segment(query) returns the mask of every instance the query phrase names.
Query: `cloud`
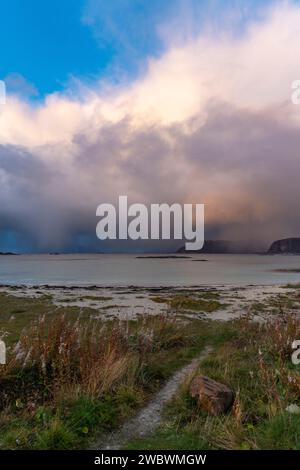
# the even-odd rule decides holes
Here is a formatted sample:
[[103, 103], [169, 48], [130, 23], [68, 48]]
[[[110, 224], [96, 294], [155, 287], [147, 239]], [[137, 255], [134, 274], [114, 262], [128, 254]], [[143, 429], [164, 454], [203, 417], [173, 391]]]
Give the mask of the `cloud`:
[[66, 93], [49, 95], [43, 104], [31, 104], [16, 95], [8, 97], [7, 104], [0, 112], [0, 195], [1, 199], [0, 216], [2, 230], [23, 234], [36, 249], [77, 249], [76, 241], [84, 236], [89, 249], [101, 248], [95, 237], [96, 207], [100, 202], [116, 202], [119, 194], [127, 194], [132, 202], [197, 202], [206, 204], [206, 226], [207, 236], [269, 242], [274, 238], [300, 234], [299, 184], [300, 108], [292, 104], [290, 98], [292, 81], [299, 78], [298, 46], [300, 39], [300, 7], [285, 2], [274, 6], [239, 34], [228, 31], [217, 34], [205, 29], [182, 42], [170, 40], [166, 50], [159, 58], [149, 58], [146, 71], [130, 83], [115, 85], [101, 81], [91, 89], [82, 84], [76, 97]]

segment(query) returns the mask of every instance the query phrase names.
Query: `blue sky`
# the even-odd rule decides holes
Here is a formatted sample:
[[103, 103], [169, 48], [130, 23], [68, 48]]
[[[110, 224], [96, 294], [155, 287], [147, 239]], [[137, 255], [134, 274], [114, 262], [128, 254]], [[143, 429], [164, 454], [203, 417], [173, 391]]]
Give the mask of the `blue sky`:
[[55, 0], [49, 1], [29, 0], [25, 2], [21, 0], [2, 1], [0, 23], [1, 61], [0, 70], [3, 77], [15, 72], [21, 75], [36, 87], [41, 94], [47, 93], [63, 88], [70, 74], [81, 76], [96, 74], [106, 66], [110, 59], [110, 52], [98, 49], [90, 29], [82, 24], [80, 20], [84, 2], [76, 0]]
[[[18, 76], [19, 80], [8, 80], [8, 89], [10, 84], [15, 88], [17, 84], [22, 89], [13, 91], [22, 91], [34, 98], [42, 98], [46, 94], [67, 88], [71, 78], [75, 77], [90, 83], [104, 76], [114, 80], [133, 77], [141, 71], [147, 58], [161, 54], [165, 46], [161, 33], [161, 26], [172, 29], [172, 24], [176, 25], [182, 34], [193, 34], [198, 32], [203, 22], [210, 18], [220, 29], [233, 22], [238, 32], [243, 31], [243, 26], [255, 16], [262, 5], [266, 6], [270, 1], [246, 0], [154, 0], [150, 1], [142, 0], [53, 0], [5, 0], [1, 2], [0, 31], [1, 56], [0, 61], [0, 77], [4, 78], [12, 74]], [[26, 82], [32, 86], [25, 87]]]

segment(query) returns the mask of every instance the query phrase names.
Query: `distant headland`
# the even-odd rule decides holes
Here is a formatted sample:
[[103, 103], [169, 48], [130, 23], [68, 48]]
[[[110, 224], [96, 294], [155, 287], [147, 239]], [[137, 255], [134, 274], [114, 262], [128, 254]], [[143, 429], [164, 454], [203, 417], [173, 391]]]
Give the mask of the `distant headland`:
[[300, 238], [285, 238], [287, 239], [282, 239], [274, 241], [271, 245], [268, 251], [268, 254], [300, 254]]
[[217, 254], [287, 254], [300, 254], [300, 238], [293, 237], [295, 238], [288, 238], [277, 240], [271, 243], [271, 244], [267, 251], [260, 251], [250, 244], [245, 242], [241, 242], [224, 240], [206, 240], [202, 249], [197, 251], [186, 251], [184, 246], [178, 249], [177, 253], [188, 253]]

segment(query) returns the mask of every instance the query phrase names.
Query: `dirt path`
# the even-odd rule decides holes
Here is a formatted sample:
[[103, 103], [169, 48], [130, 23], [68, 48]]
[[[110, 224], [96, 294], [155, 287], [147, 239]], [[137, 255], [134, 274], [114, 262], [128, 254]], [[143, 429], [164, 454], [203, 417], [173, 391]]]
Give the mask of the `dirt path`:
[[164, 386], [144, 408], [134, 417], [126, 422], [121, 429], [107, 436], [101, 440], [93, 444], [92, 449], [112, 449], [114, 450], [122, 448], [131, 439], [144, 437], [153, 433], [158, 427], [162, 420], [162, 411], [164, 406], [175, 394], [178, 388], [183, 382], [185, 378], [196, 370], [200, 362], [207, 357], [212, 350], [212, 347], [206, 347], [198, 357], [194, 359], [191, 363], [181, 369], [172, 376]]

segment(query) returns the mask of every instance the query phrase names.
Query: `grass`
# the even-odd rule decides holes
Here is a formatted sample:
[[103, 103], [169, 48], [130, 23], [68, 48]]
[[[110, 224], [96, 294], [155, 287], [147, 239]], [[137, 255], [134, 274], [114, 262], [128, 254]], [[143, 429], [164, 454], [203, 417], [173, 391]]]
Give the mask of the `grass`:
[[99, 320], [82, 318], [73, 318], [66, 315], [40, 316], [23, 330], [16, 345], [12, 342], [8, 352], [9, 362], [0, 368], [0, 427], [1, 431], [0, 448], [53, 449], [68, 449], [85, 447], [89, 439], [102, 432], [107, 432], [117, 427], [147, 401], [150, 397], [176, 369], [187, 362], [202, 348], [205, 330], [202, 337], [196, 337], [194, 324], [188, 323], [183, 327], [182, 321], [168, 318], [164, 316], [143, 318], [135, 321], [108, 321], [104, 323]]
[[109, 301], [113, 299], [113, 297], [109, 296], [90, 295], [80, 296], [79, 299], [81, 301], [85, 300], [100, 301]]
[[6, 332], [6, 343], [8, 346], [16, 343], [18, 340], [24, 328], [28, 326], [30, 322], [34, 321], [43, 313], [46, 319], [64, 314], [71, 318], [76, 319], [79, 314], [84, 318], [88, 319], [90, 316], [95, 314], [95, 310], [88, 308], [82, 309], [73, 306], [61, 307], [57, 306], [52, 303], [52, 296], [46, 295], [42, 295], [38, 297], [30, 297], [18, 295], [18, 296], [11, 295], [7, 293], [0, 292], [0, 301], [1, 309], [0, 313], [1, 331]]
[[192, 296], [184, 295], [177, 295], [169, 300], [169, 304], [170, 308], [178, 310], [186, 310], [201, 311], [210, 313], [221, 308], [222, 304], [217, 300], [209, 298], [210, 299], [200, 298], [193, 298]]
[[288, 284], [282, 287], [285, 287], [283, 288], [294, 289], [300, 289], [300, 283], [297, 283], [293, 284]]
[[[76, 307], [57, 307], [52, 304], [50, 295], [37, 298], [15, 297], [1, 293], [1, 329], [8, 334], [5, 339], [8, 346], [8, 364], [0, 369], [0, 449], [69, 449], [84, 448], [98, 435], [115, 429], [142, 407], [174, 372], [193, 358], [209, 343], [214, 348], [213, 353], [202, 363], [198, 372], [226, 384], [236, 392], [236, 398], [233, 409], [225, 416], [213, 417], [203, 412], [189, 394], [190, 377], [164, 411], [164, 423], [152, 437], [129, 442], [128, 449], [300, 449], [299, 416], [288, 413], [285, 408], [291, 404], [300, 404], [300, 386], [299, 367], [291, 363], [291, 341], [300, 338], [300, 323], [296, 316], [285, 313], [300, 293], [294, 292], [271, 300], [277, 315], [270, 316], [270, 321], [255, 323], [248, 317], [225, 323], [184, 317], [184, 310], [211, 311], [221, 307], [219, 293], [207, 291], [189, 294], [185, 292], [155, 298], [171, 305], [178, 315], [141, 317], [137, 320], [123, 321], [113, 320], [104, 322], [91, 316], [94, 312], [87, 308], [80, 310]], [[259, 313], [263, 308], [263, 304], [256, 302], [251, 310]]]
[[294, 449], [300, 450], [300, 435], [299, 430], [300, 416], [288, 413], [285, 408], [291, 403], [300, 404], [300, 380], [299, 369], [291, 363], [291, 342], [300, 335], [300, 321], [291, 316], [286, 316], [275, 321], [259, 324], [252, 323], [249, 319], [237, 320], [224, 325], [224, 334], [219, 336], [215, 344], [215, 351], [202, 363], [198, 372], [226, 384], [236, 392], [236, 398], [232, 411], [225, 416], [214, 417], [206, 414], [189, 395], [189, 387], [190, 379], [184, 384], [178, 394], [168, 405], [165, 410], [165, 422], [154, 436], [145, 439], [130, 442], [127, 448], [148, 449]]
[[179, 294], [171, 296], [154, 296], [150, 297], [153, 302], [160, 303], [166, 303], [170, 309], [178, 311], [188, 311], [186, 310], [194, 311], [210, 313], [215, 311], [221, 308], [227, 306], [219, 301], [219, 294], [215, 292], [211, 292], [202, 292], [191, 294]]

